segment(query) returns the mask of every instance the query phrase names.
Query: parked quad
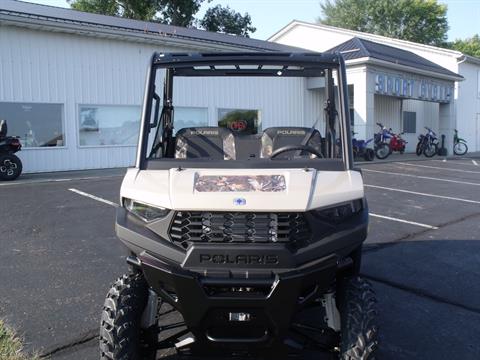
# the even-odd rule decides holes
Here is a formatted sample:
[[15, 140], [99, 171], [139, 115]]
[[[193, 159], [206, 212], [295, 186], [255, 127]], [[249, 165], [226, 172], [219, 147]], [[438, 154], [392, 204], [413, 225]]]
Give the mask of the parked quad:
[[418, 137], [418, 142], [416, 148], [416, 153], [418, 157], [423, 153], [427, 157], [432, 157], [437, 154], [438, 150], [438, 138], [436, 134], [433, 130], [428, 127], [425, 127], [426, 131], [426, 134], [420, 134]]
[[[208, 54], [154, 54], [148, 71], [137, 156], [135, 168], [129, 168], [121, 186], [121, 206], [117, 209], [116, 234], [129, 250], [130, 273], [119, 278], [109, 290], [103, 309], [100, 330], [100, 351], [102, 359], [156, 359], [158, 349], [166, 349], [184, 356], [201, 356], [210, 359], [217, 355], [279, 359], [311, 352], [326, 352], [329, 356], [347, 360], [373, 359], [377, 343], [375, 295], [370, 284], [359, 275], [363, 243], [367, 237], [368, 211], [361, 172], [354, 169], [348, 106], [348, 95], [344, 60], [339, 54], [297, 53], [247, 53]], [[176, 128], [174, 116], [173, 82], [182, 77], [221, 77], [230, 84], [246, 84], [240, 77], [246, 76], [267, 80], [272, 86], [286, 77], [302, 78], [321, 77], [325, 79], [325, 122], [320, 126], [305, 127], [286, 125], [304, 122], [303, 117], [285, 119], [285, 126], [268, 127], [258, 134], [248, 134], [223, 127], [198, 127]], [[307, 114], [312, 120], [322, 114]], [[335, 145], [339, 137], [342, 147]], [[163, 96], [156, 92], [163, 87]]]
[[[354, 157], [355, 158], [359, 157], [363, 157], [365, 161], [373, 161], [375, 157], [375, 152], [373, 149], [369, 148], [369, 144], [373, 141], [373, 138], [368, 140], [359, 140], [354, 137], [352, 137], [352, 149]], [[352, 136], [354, 136], [358, 133], [352, 131]]]
[[458, 131], [456, 128], [454, 131], [454, 146], [453, 150], [455, 155], [465, 155], [468, 151], [467, 141], [464, 139], [458, 137]]
[[8, 133], [7, 124], [5, 120], [0, 120], [0, 180], [11, 181], [17, 179], [20, 175], [22, 171], [22, 161], [14, 154], [20, 151], [22, 146], [18, 137], [8, 136], [7, 133]]

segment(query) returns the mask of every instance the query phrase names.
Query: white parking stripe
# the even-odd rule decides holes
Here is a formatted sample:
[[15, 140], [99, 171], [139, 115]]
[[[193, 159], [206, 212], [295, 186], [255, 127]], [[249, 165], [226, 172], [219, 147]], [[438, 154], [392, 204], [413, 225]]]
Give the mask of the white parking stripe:
[[439, 181], [455, 183], [462, 184], [478, 186], [480, 186], [480, 183], [474, 183], [462, 181], [446, 179], [444, 179], [432, 177], [423, 176], [408, 174], [393, 172], [381, 171], [363, 168], [362, 171], [380, 173], [390, 175], [418, 178], [423, 179]]
[[[469, 158], [457, 158], [455, 159], [450, 161], [449, 164], [454, 165], [459, 165], [466, 166], [470, 167], [475, 166], [472, 162], [473, 160]], [[433, 162], [444, 162], [447, 160], [445, 159], [441, 160], [437, 159], [431, 159], [428, 161]]]
[[397, 164], [410, 166], [417, 167], [427, 168], [443, 170], [449, 171], [460, 172], [469, 173], [473, 173], [480, 174], [480, 171], [475, 171], [459, 169], [447, 168], [424, 165], [414, 164], [399, 162], [395, 164]]
[[79, 190], [72, 188], [68, 189], [68, 190], [78, 194], [92, 199], [109, 205], [114, 207], [118, 207], [119, 206], [118, 204], [102, 198], [96, 196]]
[[463, 202], [476, 204], [480, 204], [480, 201], [452, 197], [446, 196], [423, 193], [412, 191], [400, 189], [384, 187], [380, 186], [364, 184], [365, 187], [375, 188], [392, 191], [397, 192], [407, 193], [422, 196], [440, 198], [450, 200]]
[[478, 163], [474, 160], [472, 158], [472, 163], [476, 166], [478, 166]]
[[18, 180], [11, 182], [0, 182], [0, 186], [11, 186], [20, 185], [37, 184], [41, 183], [60, 182], [67, 182], [85, 180], [97, 180], [108, 179], [116, 177], [122, 177], [125, 175], [107, 175], [105, 176], [92, 176], [88, 177], [66, 178], [50, 178], [42, 179], [22, 180]]
[[438, 227], [421, 223], [405, 220], [391, 217], [377, 214], [371, 213], [369, 213], [370, 216], [380, 218], [398, 222], [405, 223], [413, 225], [430, 229], [438, 229]]

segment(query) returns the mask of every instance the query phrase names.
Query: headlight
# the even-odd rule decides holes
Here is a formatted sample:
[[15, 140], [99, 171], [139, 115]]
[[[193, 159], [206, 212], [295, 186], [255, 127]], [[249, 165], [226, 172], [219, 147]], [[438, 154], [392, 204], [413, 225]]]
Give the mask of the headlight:
[[165, 217], [169, 212], [170, 210], [165, 208], [157, 207], [140, 202], [132, 199], [124, 198], [123, 201], [123, 206], [130, 212], [143, 220], [143, 221], [148, 222]]
[[323, 209], [315, 210], [313, 212], [316, 216], [328, 222], [338, 223], [347, 219], [355, 214], [360, 212], [363, 208], [363, 199], [359, 199], [350, 202]]

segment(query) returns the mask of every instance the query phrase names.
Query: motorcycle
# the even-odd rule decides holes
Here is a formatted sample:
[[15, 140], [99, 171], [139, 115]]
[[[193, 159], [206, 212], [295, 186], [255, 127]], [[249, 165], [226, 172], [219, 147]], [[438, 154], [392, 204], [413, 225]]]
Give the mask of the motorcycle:
[[381, 132], [374, 134], [375, 149], [375, 153], [378, 159], [386, 159], [391, 153], [391, 149], [389, 143], [392, 136], [388, 129], [381, 123], [376, 124], [381, 128]]
[[458, 137], [458, 131], [456, 128], [454, 131], [454, 145], [453, 150], [455, 155], [464, 155], [467, 153], [468, 149], [467, 143], [466, 140], [463, 139]]
[[405, 149], [407, 142], [400, 136], [404, 134], [404, 132], [397, 134], [393, 133], [392, 129], [390, 127], [389, 131], [392, 136], [392, 137], [389, 144], [391, 152], [398, 152], [402, 155], [405, 151]]
[[420, 134], [417, 139], [419, 140], [417, 144], [416, 151], [417, 156], [419, 156], [423, 153], [427, 157], [433, 157], [438, 151], [438, 138], [436, 134], [431, 128], [425, 127], [428, 133], [424, 134]]
[[362, 156], [363, 157], [365, 161], [373, 161], [375, 154], [374, 150], [368, 147], [368, 145], [375, 139], [363, 140], [359, 140], [354, 137], [357, 133], [352, 131], [352, 146], [353, 154], [355, 158]]
[[7, 124], [5, 120], [1, 120], [0, 123], [0, 180], [4, 180], [9, 181], [14, 180], [19, 177], [22, 171], [22, 163], [20, 159], [14, 154], [19, 151], [20, 151], [22, 146], [18, 137], [11, 136], [7, 136]]

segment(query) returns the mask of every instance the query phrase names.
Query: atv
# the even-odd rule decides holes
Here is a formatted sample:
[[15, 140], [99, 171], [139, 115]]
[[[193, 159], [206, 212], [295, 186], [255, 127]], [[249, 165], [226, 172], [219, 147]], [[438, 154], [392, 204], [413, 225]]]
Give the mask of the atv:
[[[340, 359], [373, 359], [377, 345], [376, 302], [372, 285], [359, 275], [363, 243], [367, 237], [368, 211], [361, 171], [354, 169], [344, 60], [340, 54], [303, 53], [249, 53], [188, 54], [154, 53], [148, 69], [135, 168], [128, 169], [121, 187], [121, 204], [116, 213], [116, 234], [127, 248], [129, 271], [116, 280], [108, 292], [102, 312], [100, 330], [100, 359], [155, 359], [169, 354], [195, 358], [240, 357], [272, 359], [303, 358], [312, 354], [321, 354]], [[240, 77], [253, 77], [277, 90], [275, 79], [298, 78], [301, 92], [307, 91], [305, 78], [321, 78], [324, 105], [306, 109], [323, 108], [320, 114], [308, 114], [308, 119], [276, 119], [289, 125], [266, 128], [262, 131], [243, 131], [254, 128], [251, 120], [239, 117], [218, 126], [175, 128], [173, 80], [184, 82], [180, 88], [195, 94], [188, 82], [197, 77], [210, 77], [230, 84], [233, 92]], [[320, 117], [311, 127], [304, 125], [311, 117]]]
[[19, 151], [20, 151], [22, 146], [18, 137], [11, 136], [7, 136], [8, 129], [7, 124], [5, 120], [0, 120], [0, 180], [11, 181], [17, 179], [20, 175], [22, 171], [22, 163], [20, 159], [14, 154]]

